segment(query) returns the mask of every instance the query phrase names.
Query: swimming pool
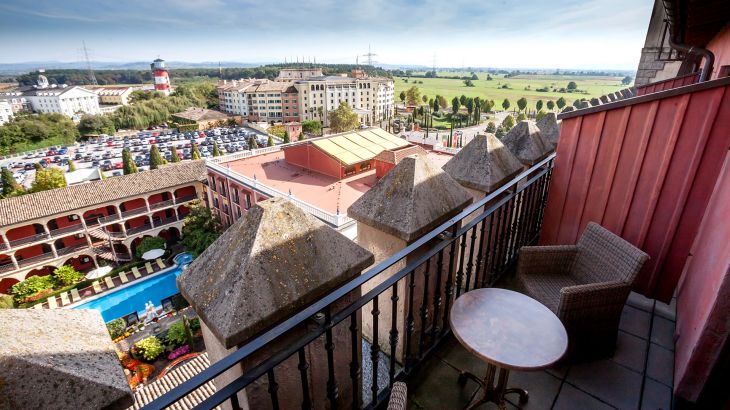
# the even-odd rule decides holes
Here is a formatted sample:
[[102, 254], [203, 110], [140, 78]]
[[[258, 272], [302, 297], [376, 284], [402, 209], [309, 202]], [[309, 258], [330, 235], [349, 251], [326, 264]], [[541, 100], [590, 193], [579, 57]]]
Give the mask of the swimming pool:
[[178, 265], [169, 270], [131, 284], [124, 288], [111, 292], [103, 294], [98, 298], [74, 307], [74, 309], [95, 309], [100, 311], [105, 322], [119, 318], [134, 312], [145, 313], [145, 303], [152, 301], [156, 306], [160, 305], [162, 300], [180, 292], [176, 286], [176, 278], [192, 258], [188, 257], [179, 258], [179, 254], [175, 261]]

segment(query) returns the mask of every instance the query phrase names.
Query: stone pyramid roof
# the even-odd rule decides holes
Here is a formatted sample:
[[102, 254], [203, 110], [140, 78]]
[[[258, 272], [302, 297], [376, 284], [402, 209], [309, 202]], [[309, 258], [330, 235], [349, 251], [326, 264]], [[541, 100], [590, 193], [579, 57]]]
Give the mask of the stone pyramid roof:
[[195, 260], [177, 279], [178, 288], [215, 336], [229, 349], [278, 323], [358, 275], [375, 260], [372, 254], [284, 198], [273, 198], [256, 204]]
[[463, 186], [488, 193], [493, 191], [520, 173], [522, 166], [519, 160], [492, 134], [478, 135], [462, 149], [441, 168]]
[[456, 214], [472, 202], [472, 196], [449, 175], [421, 155], [416, 155], [405, 158], [389, 172], [374, 186], [348, 208], [348, 216], [409, 242], [426, 233]]
[[554, 150], [554, 146], [543, 136], [536, 124], [527, 120], [523, 120], [513, 127], [506, 136], [503, 137], [502, 141], [507, 148], [518, 158], [523, 165], [532, 166], [549, 155]]
[[111, 339], [99, 312], [94, 310], [47, 310], [3, 309], [0, 313], [0, 365], [3, 380], [0, 384], [0, 409], [123, 409], [133, 404], [134, 400], [121, 365], [114, 350]]
[[536, 124], [542, 134], [553, 146], [557, 146], [560, 133], [560, 124], [558, 123], [556, 114], [553, 112], [548, 112], [544, 117], [538, 120]]

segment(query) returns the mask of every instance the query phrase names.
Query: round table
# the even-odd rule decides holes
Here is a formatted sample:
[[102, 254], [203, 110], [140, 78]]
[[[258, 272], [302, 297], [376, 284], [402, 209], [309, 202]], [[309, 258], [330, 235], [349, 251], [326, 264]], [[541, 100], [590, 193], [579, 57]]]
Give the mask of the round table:
[[[478, 383], [482, 388], [482, 396], [466, 407], [471, 409], [485, 402], [493, 402], [504, 408], [504, 394], [519, 393], [521, 403], [527, 402], [529, 395], [523, 388], [506, 388], [510, 370], [536, 370], [548, 367], [558, 361], [566, 352], [568, 340], [565, 328], [553, 312], [537, 301], [520, 293], [504, 289], [489, 288], [473, 290], [462, 295], [453, 304], [450, 315], [451, 328], [458, 341], [469, 351], [487, 364], [486, 376], [482, 379], [468, 372], [462, 372], [459, 378], [462, 383], [468, 378]], [[499, 368], [496, 387], [494, 381]]]

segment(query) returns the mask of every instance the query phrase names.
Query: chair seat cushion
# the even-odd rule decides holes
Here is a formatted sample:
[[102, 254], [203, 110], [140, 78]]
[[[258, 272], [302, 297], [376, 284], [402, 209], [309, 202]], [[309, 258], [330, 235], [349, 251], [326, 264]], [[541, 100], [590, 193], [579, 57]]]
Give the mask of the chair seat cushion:
[[560, 292], [562, 288], [582, 284], [572, 276], [567, 274], [562, 275], [554, 274], [547, 274], [534, 273], [518, 275], [518, 279], [524, 290], [527, 295], [535, 299], [543, 304], [556, 314], [560, 301]]

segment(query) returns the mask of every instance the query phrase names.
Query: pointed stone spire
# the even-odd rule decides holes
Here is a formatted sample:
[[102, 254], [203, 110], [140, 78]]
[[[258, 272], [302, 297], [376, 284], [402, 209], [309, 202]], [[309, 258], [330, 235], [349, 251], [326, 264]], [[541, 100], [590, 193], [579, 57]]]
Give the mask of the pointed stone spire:
[[195, 260], [177, 279], [178, 288], [218, 340], [227, 348], [235, 346], [284, 319], [360, 274], [362, 270], [373, 263], [373, 255], [284, 198], [273, 198], [256, 204]]
[[478, 135], [462, 149], [441, 168], [463, 186], [486, 193], [493, 191], [520, 173], [522, 166], [519, 160], [492, 134]]
[[542, 134], [553, 146], [557, 147], [558, 142], [560, 133], [560, 125], [554, 112], [548, 112], [544, 117], [537, 121], [536, 125]]
[[351, 205], [347, 215], [358, 221], [409, 242], [426, 233], [457, 213], [472, 201], [471, 195], [452, 178], [421, 155], [414, 155], [405, 158], [387, 174], [372, 188]]
[[524, 120], [515, 125], [502, 140], [505, 146], [526, 166], [532, 166], [549, 155], [554, 149], [553, 145], [542, 135], [539, 129], [534, 123]]
[[0, 313], [0, 355], [0, 408], [15, 409], [69, 409], [93, 408], [124, 409], [134, 404], [134, 400], [108, 332], [99, 312], [94, 310], [52, 310], [2, 309]]

